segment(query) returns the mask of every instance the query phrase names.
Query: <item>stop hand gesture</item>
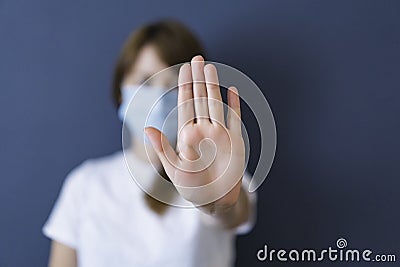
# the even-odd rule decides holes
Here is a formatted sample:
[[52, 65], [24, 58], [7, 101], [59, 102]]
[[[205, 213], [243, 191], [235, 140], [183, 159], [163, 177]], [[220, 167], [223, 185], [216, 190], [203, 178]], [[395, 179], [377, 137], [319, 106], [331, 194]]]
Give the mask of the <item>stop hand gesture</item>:
[[238, 200], [240, 191], [245, 162], [245, 149], [241, 131], [240, 102], [237, 89], [233, 87], [228, 87], [228, 105], [227, 124], [225, 124], [224, 113], [224, 105], [222, 101], [216, 67], [211, 64], [204, 65], [204, 60], [201, 56], [197, 56], [192, 59], [191, 64], [186, 63], [180, 67], [178, 82], [179, 89], [178, 96], [178, 133], [176, 150], [172, 148], [165, 136], [157, 128], [147, 127], [145, 131], [163, 166], [168, 176], [182, 197], [196, 205], [213, 209], [217, 207], [229, 208], [235, 205]]

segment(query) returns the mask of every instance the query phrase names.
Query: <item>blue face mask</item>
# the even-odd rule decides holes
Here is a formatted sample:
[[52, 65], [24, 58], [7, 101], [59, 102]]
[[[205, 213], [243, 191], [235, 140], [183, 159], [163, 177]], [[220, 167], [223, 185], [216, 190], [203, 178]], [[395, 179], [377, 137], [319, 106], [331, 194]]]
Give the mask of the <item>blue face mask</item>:
[[175, 144], [177, 136], [177, 125], [178, 121], [177, 114], [177, 91], [176, 89], [168, 91], [163, 87], [127, 85], [121, 88], [122, 102], [119, 108], [118, 113], [119, 118], [128, 128], [130, 132], [134, 137], [144, 139], [147, 143], [148, 141], [143, 131], [145, 127], [151, 126], [160, 130], [167, 137], [171, 144]]

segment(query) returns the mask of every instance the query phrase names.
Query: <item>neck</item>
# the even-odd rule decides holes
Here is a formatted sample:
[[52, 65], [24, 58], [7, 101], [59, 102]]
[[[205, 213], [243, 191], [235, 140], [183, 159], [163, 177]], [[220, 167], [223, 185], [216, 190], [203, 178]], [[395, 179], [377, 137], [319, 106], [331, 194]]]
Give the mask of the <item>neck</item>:
[[143, 161], [147, 162], [150, 164], [152, 164], [158, 168], [161, 167], [161, 164], [156, 153], [153, 148], [151, 144], [147, 143], [145, 143], [142, 139], [138, 138], [133, 138], [132, 140], [133, 150], [132, 148], [132, 153], [134, 153], [136, 157]]

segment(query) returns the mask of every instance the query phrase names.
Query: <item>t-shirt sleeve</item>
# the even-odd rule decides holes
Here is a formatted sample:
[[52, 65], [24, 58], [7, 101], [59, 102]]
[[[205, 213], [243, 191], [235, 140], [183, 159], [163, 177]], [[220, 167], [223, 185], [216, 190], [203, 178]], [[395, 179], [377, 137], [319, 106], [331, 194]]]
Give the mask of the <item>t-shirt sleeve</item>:
[[84, 193], [87, 176], [85, 171], [87, 163], [83, 163], [68, 174], [64, 182], [60, 193], [50, 214], [50, 215], [42, 229], [44, 235], [51, 239], [73, 248], [77, 248], [79, 222], [82, 212], [81, 212], [84, 201]]
[[237, 227], [236, 230], [236, 234], [239, 235], [246, 234], [250, 232], [253, 228], [256, 222], [257, 210], [257, 195], [256, 191], [252, 192], [249, 192], [248, 187], [249, 189], [250, 180], [251, 178], [249, 173], [245, 172], [245, 173], [242, 180], [242, 188], [243, 190], [247, 195], [249, 203], [250, 211], [249, 219], [245, 222]]

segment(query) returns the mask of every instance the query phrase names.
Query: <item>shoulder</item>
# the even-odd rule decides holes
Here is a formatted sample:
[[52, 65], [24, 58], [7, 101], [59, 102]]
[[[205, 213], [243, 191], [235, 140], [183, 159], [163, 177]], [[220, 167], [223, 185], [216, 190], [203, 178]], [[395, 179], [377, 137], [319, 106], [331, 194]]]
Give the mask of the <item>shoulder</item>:
[[111, 171], [115, 171], [116, 169], [120, 169], [125, 167], [125, 162], [124, 155], [122, 151], [118, 151], [111, 154], [96, 158], [92, 158], [88, 159], [83, 162], [77, 167], [74, 170], [81, 172], [100, 173], [108, 172]]
[[65, 179], [64, 186], [69, 187], [84, 187], [94, 183], [105, 182], [112, 177], [119, 177], [129, 175], [125, 163], [124, 155], [122, 151], [118, 151], [111, 154], [97, 158], [91, 158], [84, 161], [77, 166], [72, 169]]
[[[122, 152], [116, 152], [110, 155], [95, 159], [88, 159], [72, 169], [64, 181], [62, 188], [51, 213], [43, 229], [44, 234], [50, 238], [74, 248], [78, 245], [79, 233], [82, 222], [88, 218], [86, 211], [94, 208], [102, 199], [104, 203], [111, 202], [109, 198], [105, 200], [105, 196], [110, 196], [110, 190], [117, 191], [109, 185], [113, 179], [119, 181], [127, 180], [129, 184], [129, 179], [121, 179], [120, 171], [123, 175], [124, 165], [124, 157]], [[106, 205], [97, 205], [103, 207]]]

